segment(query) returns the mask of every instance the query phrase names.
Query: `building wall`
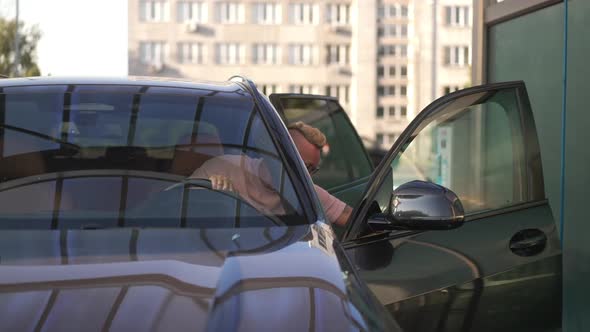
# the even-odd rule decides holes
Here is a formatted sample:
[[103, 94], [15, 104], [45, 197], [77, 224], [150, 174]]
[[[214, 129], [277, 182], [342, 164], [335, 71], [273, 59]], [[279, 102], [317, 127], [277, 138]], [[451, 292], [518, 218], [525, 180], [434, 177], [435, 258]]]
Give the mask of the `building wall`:
[[590, 233], [590, 225], [588, 221], [587, 207], [589, 194], [590, 174], [588, 170], [590, 163], [590, 154], [585, 142], [590, 142], [590, 132], [587, 127], [590, 122], [590, 112], [588, 112], [587, 83], [590, 76], [590, 68], [587, 63], [590, 58], [590, 37], [588, 33], [588, 19], [590, 15], [590, 1], [570, 1], [568, 18], [569, 32], [568, 36], [567, 79], [567, 118], [566, 177], [564, 241], [564, 331], [582, 332], [590, 330], [590, 308], [587, 302], [587, 296], [590, 292], [590, 263], [590, 246], [587, 241]]
[[[378, 140], [382, 148], [388, 148], [418, 112], [435, 98], [445, 93], [443, 86], [462, 87], [468, 83], [468, 67], [445, 66], [443, 62], [444, 45], [469, 45], [471, 40], [470, 27], [453, 27], [445, 24], [445, 5], [469, 5], [470, 0], [438, 0], [436, 23], [432, 19], [432, 6], [425, 1], [411, 0], [324, 0], [308, 1], [278, 0], [270, 1], [250, 0], [230, 1], [242, 5], [243, 22], [233, 24], [218, 23], [216, 6], [224, 1], [205, 0], [195, 1], [206, 4], [206, 19], [198, 24], [196, 32], [190, 30], [195, 26], [177, 20], [177, 12], [182, 0], [129, 0], [129, 71], [130, 75], [168, 76], [190, 79], [225, 80], [234, 75], [243, 75], [252, 79], [264, 93], [279, 92], [301, 92], [319, 94], [336, 94], [334, 89], [327, 90], [327, 86], [338, 87], [338, 97], [361, 136], [367, 139], [366, 143]], [[274, 3], [280, 5], [280, 21], [275, 24], [254, 24], [254, 3]], [[289, 46], [295, 42], [314, 46], [315, 63], [308, 65], [293, 65], [289, 63]], [[216, 57], [216, 44], [232, 42], [241, 44], [242, 60], [236, 64], [219, 64]], [[277, 44], [279, 52], [276, 64], [254, 64], [252, 46], [258, 43]], [[294, 3], [313, 4], [314, 21], [310, 24], [290, 24], [290, 5]], [[202, 60], [198, 63], [181, 63], [177, 44], [190, 42], [202, 45]], [[350, 5], [350, 21], [346, 24], [335, 25], [327, 21], [328, 5]], [[142, 59], [141, 42], [163, 42], [166, 46], [165, 56], [157, 61]], [[349, 61], [344, 64], [327, 64], [328, 45], [349, 45]], [[144, 5], [167, 3], [167, 13], [162, 20], [150, 20], [141, 15]], [[435, 94], [428, 93], [432, 85], [432, 25], [437, 24], [438, 35]], [[382, 47], [395, 47], [395, 54], [378, 54]], [[395, 89], [395, 95], [379, 94], [379, 87]], [[379, 34], [380, 29], [387, 29], [396, 28], [396, 35]], [[378, 75], [378, 66], [385, 68], [386, 75]], [[395, 67], [395, 74], [389, 75], [389, 67]], [[378, 115], [379, 106], [383, 108], [383, 116]], [[406, 47], [407, 54], [402, 55], [402, 47]], [[406, 96], [401, 95], [402, 89], [406, 89]], [[402, 66], [407, 72], [402, 76]]]

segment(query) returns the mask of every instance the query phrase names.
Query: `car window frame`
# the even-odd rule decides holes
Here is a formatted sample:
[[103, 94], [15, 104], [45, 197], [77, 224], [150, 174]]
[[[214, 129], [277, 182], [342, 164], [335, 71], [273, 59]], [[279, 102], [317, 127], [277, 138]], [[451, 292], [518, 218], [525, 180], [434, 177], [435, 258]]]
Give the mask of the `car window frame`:
[[286, 126], [278, 111], [266, 96], [262, 95], [251, 80], [241, 76], [233, 76], [227, 80], [236, 84], [249, 93], [252, 98], [255, 105], [258, 109], [260, 117], [267, 129], [270, 137], [283, 163], [288, 176], [289, 176], [295, 192], [298, 198], [302, 208], [304, 216], [308, 219], [310, 225], [320, 220], [327, 222], [313, 186], [313, 183], [301, 159], [293, 141], [289, 134]]

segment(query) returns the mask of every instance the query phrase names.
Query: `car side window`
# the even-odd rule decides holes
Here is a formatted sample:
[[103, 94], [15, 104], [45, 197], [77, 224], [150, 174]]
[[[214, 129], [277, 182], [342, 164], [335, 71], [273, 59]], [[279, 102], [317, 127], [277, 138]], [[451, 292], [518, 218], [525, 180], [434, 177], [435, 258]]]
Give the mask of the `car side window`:
[[450, 102], [429, 118], [425, 118], [390, 164], [391, 171], [383, 184], [377, 199], [381, 208], [385, 207], [390, 193], [402, 184], [415, 180], [429, 181], [441, 185], [454, 191], [461, 201], [467, 214], [497, 209], [525, 202], [527, 198], [525, 147], [519, 105], [516, 91], [511, 89], [497, 91], [491, 96], [487, 95], [481, 102], [477, 101], [484, 95], [476, 95]]
[[328, 99], [314, 98], [293, 98], [283, 97], [281, 102], [287, 124], [302, 121], [321, 130], [327, 138], [328, 145], [324, 148], [319, 171], [313, 177], [315, 183], [328, 190], [337, 186], [344, 185], [361, 178], [369, 176], [372, 171], [371, 163], [363, 148], [362, 144], [344, 111], [337, 102]]

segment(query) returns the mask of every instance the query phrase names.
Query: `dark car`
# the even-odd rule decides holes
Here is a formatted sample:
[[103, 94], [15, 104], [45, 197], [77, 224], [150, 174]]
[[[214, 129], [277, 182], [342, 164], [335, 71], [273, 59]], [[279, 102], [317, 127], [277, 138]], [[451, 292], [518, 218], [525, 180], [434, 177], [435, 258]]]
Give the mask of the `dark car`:
[[[257, 330], [398, 330], [418, 331], [493, 330], [551, 330], [560, 326], [561, 256], [555, 226], [546, 200], [536, 132], [523, 82], [488, 85], [462, 90], [437, 100], [418, 115], [375, 171], [335, 167], [326, 181], [347, 175], [353, 183], [339, 183], [344, 192], [354, 192], [359, 182], [366, 183], [346, 229], [338, 239], [326, 220], [310, 178], [285, 128], [285, 108], [275, 107], [247, 80], [239, 78], [219, 84], [145, 79], [98, 80], [33, 78], [0, 80], [0, 330], [206, 330], [210, 331]], [[238, 191], [216, 190], [209, 177], [223, 171], [231, 174]], [[359, 135], [350, 132], [348, 159], [361, 158], [352, 147]], [[326, 160], [332, 155], [340, 141], [332, 141]]]

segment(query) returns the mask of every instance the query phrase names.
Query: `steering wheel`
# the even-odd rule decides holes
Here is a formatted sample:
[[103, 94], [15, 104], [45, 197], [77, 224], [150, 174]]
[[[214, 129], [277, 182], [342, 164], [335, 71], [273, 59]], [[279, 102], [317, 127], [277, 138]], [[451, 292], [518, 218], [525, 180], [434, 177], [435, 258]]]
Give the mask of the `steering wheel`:
[[221, 194], [229, 197], [245, 205], [254, 211], [257, 211], [261, 215], [268, 218], [273, 221], [273, 223], [279, 226], [284, 226], [287, 224], [276, 216], [271, 214], [267, 214], [262, 212], [241, 196], [237, 192], [233, 191], [213, 189], [211, 180], [203, 178], [185, 178], [185, 179], [166, 188], [159, 193], [163, 193], [180, 187], [184, 188], [191, 187], [196, 187], [217, 192]]
[[256, 210], [252, 205], [243, 198], [236, 192], [232, 191], [224, 190], [213, 189], [211, 180], [203, 178], [185, 178], [185, 179], [164, 189], [163, 191], [168, 191], [180, 187], [197, 187], [215, 191], [223, 194], [248, 205], [250, 207]]

